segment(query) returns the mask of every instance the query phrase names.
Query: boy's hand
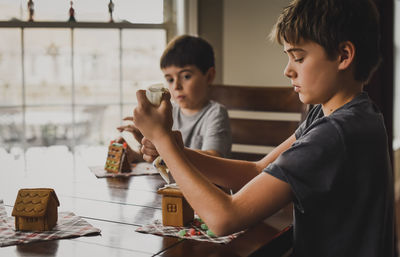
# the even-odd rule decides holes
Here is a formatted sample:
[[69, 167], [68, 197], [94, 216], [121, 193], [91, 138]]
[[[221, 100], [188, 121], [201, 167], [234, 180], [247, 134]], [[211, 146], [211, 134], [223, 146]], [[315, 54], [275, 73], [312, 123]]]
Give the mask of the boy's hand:
[[[132, 124], [127, 124], [129, 125], [124, 125], [116, 128], [121, 132], [124, 131], [124, 130], [132, 133], [135, 139], [140, 143], [143, 137], [143, 136], [138, 128]], [[129, 116], [122, 119], [125, 121], [133, 121], [133, 117]]]
[[[159, 155], [154, 145], [151, 141], [144, 137], [141, 142], [142, 144], [141, 151], [143, 155], [143, 159], [148, 162], [153, 162]], [[180, 131], [172, 131], [173, 134], [179, 146], [183, 149], [184, 147], [182, 136]]]
[[171, 131], [173, 122], [172, 115], [172, 106], [170, 102], [170, 95], [168, 92], [164, 93], [162, 99], [161, 103], [159, 107], [152, 105], [147, 98], [144, 90], [138, 90], [136, 94], [138, 102], [137, 106], [134, 110], [133, 121], [135, 125], [146, 138], [154, 143], [158, 138], [165, 136], [172, 133]]
[[154, 145], [151, 141], [144, 137], [141, 142], [142, 144], [141, 151], [143, 155], [143, 159], [147, 162], [152, 163], [159, 155]]

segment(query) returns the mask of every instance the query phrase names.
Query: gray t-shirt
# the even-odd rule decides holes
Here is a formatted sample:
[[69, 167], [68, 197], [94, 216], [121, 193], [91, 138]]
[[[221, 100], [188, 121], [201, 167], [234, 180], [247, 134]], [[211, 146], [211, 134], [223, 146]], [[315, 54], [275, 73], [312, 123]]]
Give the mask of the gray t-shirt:
[[229, 157], [232, 143], [230, 126], [228, 114], [226, 109], [223, 105], [211, 100], [197, 113], [190, 116], [184, 115], [177, 104], [173, 103], [173, 108], [172, 112], [173, 116], [173, 130], [177, 130], [181, 131], [183, 137], [184, 145], [189, 148], [203, 150], [214, 150], [221, 154], [224, 157]]
[[306, 119], [295, 132], [296, 140], [292, 147], [280, 155], [277, 160], [270, 164], [264, 171], [290, 184], [295, 197], [294, 244], [294, 256], [321, 257], [336, 256], [347, 257], [392, 257], [394, 248], [394, 209], [393, 180], [388, 150], [387, 137], [382, 115], [369, 99], [367, 93], [361, 93], [350, 102], [346, 104], [328, 116], [324, 116], [321, 106], [318, 105], [312, 109]]

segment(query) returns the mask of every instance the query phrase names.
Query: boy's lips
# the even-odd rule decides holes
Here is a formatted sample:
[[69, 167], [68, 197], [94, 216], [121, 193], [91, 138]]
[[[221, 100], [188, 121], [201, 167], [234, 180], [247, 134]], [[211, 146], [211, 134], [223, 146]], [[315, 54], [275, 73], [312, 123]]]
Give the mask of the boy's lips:
[[300, 87], [296, 85], [293, 85], [294, 89], [295, 92], [299, 92], [300, 91]]

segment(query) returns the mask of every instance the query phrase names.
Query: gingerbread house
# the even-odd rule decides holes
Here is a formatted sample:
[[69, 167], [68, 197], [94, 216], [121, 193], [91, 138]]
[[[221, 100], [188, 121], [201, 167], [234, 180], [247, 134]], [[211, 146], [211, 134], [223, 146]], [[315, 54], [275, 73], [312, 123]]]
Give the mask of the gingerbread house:
[[165, 187], [158, 189], [157, 193], [162, 195], [162, 218], [164, 226], [183, 226], [188, 223], [194, 219], [194, 211], [186, 200], [181, 192], [178, 187], [174, 186], [166, 185]]
[[126, 157], [127, 145], [126, 143], [121, 144], [113, 141], [110, 144], [108, 149], [108, 153], [106, 163], [104, 169], [108, 172], [114, 173], [125, 172], [131, 172], [131, 167]]
[[21, 231], [44, 231], [51, 230], [56, 225], [58, 217], [57, 207], [59, 206], [59, 201], [54, 190], [49, 188], [34, 188], [30, 189], [20, 189], [17, 196], [12, 213], [15, 218], [15, 229]]

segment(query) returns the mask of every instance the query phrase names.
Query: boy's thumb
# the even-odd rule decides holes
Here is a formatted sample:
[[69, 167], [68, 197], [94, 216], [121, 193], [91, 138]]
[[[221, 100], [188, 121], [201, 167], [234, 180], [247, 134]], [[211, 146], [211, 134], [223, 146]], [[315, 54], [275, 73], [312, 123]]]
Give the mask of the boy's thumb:
[[166, 92], [163, 92], [161, 100], [161, 102], [164, 101], [164, 100], [169, 102], [171, 97], [171, 95], [169, 91], [164, 91]]
[[171, 100], [171, 94], [167, 91], [168, 92], [164, 92], [161, 99], [160, 107], [163, 109], [167, 108], [171, 108], [171, 103], [170, 98]]

